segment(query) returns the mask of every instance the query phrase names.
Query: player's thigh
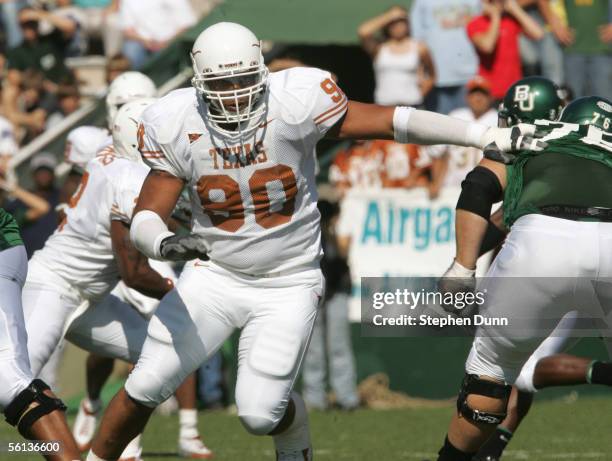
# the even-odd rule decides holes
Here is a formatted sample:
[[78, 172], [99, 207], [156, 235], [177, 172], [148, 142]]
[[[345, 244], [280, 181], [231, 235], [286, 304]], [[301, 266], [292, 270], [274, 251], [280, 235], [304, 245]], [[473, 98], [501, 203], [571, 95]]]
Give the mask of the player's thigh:
[[77, 308], [81, 300], [69, 294], [60, 287], [50, 283], [31, 280], [30, 276], [36, 270], [31, 267], [29, 275], [23, 289], [22, 298], [26, 329], [28, 336], [28, 351], [33, 374], [36, 376], [50, 357], [63, 336], [66, 323], [70, 316]]
[[129, 305], [113, 294], [110, 294], [101, 302], [88, 308], [71, 322], [66, 334], [66, 339], [81, 348], [99, 355], [123, 360], [134, 364], [140, 355], [147, 333], [149, 320], [145, 318]]
[[[249, 430], [258, 433], [273, 429], [283, 416], [297, 375], [307, 348], [316, 317], [319, 300], [323, 290], [321, 278], [302, 282], [296, 281], [295, 285], [281, 289], [253, 291], [253, 299], [257, 299], [256, 311], [244, 327], [240, 338], [239, 351], [239, 364], [236, 388], [236, 401], [239, 415]], [[259, 427], [248, 427], [254, 421]]]
[[0, 252], [0, 411], [4, 409], [21, 391], [27, 387], [32, 380], [27, 350], [27, 335], [25, 330], [21, 298], [21, 286], [26, 277], [27, 259], [23, 245]]
[[126, 384], [126, 389], [129, 395], [146, 405], [155, 406], [169, 397], [190, 373], [196, 370], [207, 358], [214, 354], [231, 333], [235, 327], [231, 320], [223, 315], [224, 306], [231, 308], [227, 294], [232, 292], [223, 287], [223, 283], [216, 275], [204, 270], [188, 270], [181, 275], [176, 288], [165, 296], [150, 321], [140, 357]]

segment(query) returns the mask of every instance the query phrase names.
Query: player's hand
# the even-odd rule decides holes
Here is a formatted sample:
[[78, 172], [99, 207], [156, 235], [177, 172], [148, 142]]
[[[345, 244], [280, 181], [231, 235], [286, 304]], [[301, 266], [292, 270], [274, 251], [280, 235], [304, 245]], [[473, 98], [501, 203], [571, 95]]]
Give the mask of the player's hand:
[[200, 237], [193, 234], [188, 234], [186, 235], [175, 235], [168, 237], [161, 242], [160, 247], [160, 253], [162, 257], [167, 260], [178, 261], [186, 261], [194, 259], [208, 260], [205, 246]]
[[536, 132], [536, 126], [527, 124], [519, 124], [521, 125], [509, 128], [502, 128], [492, 127], [488, 129], [484, 136], [484, 150], [495, 150], [506, 152], [514, 152], [523, 150], [540, 151], [544, 150], [548, 146], [545, 142], [538, 138]]
[[[468, 269], [455, 260], [453, 262], [438, 282], [438, 287], [442, 294], [451, 293], [455, 297], [462, 293], [474, 293], [476, 286], [475, 269]], [[467, 306], [460, 309], [454, 305], [445, 303], [441, 306], [449, 313], [455, 314], [461, 317], [472, 317], [476, 312], [477, 307], [475, 304], [471, 306]]]

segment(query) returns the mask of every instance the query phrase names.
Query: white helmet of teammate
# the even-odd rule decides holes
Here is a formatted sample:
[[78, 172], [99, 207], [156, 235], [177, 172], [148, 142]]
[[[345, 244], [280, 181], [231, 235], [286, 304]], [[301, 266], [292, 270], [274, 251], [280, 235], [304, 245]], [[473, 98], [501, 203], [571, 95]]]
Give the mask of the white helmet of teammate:
[[135, 100], [143, 98], [152, 98], [156, 96], [157, 91], [154, 83], [147, 75], [134, 71], [129, 71], [121, 74], [111, 83], [106, 97], [107, 119], [107, 123], [110, 130], [118, 110], [122, 105]]
[[220, 22], [205, 29], [197, 38], [192, 49], [191, 56], [194, 72], [192, 84], [203, 97], [207, 104], [207, 113], [209, 121], [214, 127], [225, 132], [229, 130], [218, 125], [239, 124], [238, 129], [242, 123], [261, 118], [266, 111], [264, 94], [268, 75], [268, 70], [264, 63], [260, 42], [250, 30], [239, 24], [228, 22]]
[[113, 121], [111, 132], [115, 151], [119, 157], [123, 157], [133, 161], [142, 162], [139, 150], [139, 145], [138, 132], [140, 124], [140, 118], [145, 109], [158, 100], [154, 98], [144, 98], [138, 100], [126, 103], [119, 109]]

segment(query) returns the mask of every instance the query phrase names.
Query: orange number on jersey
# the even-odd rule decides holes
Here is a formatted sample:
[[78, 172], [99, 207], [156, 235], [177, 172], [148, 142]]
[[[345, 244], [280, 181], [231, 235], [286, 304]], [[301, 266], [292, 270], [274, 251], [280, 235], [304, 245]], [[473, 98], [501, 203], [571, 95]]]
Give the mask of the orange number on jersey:
[[[249, 187], [253, 200], [253, 205], [255, 208], [255, 222], [265, 229], [269, 229], [289, 222], [295, 210], [295, 197], [297, 194], [297, 186], [293, 170], [285, 165], [277, 165], [275, 166], [255, 171], [249, 180]], [[268, 193], [268, 184], [274, 181], [280, 181], [283, 186], [283, 191], [285, 194], [285, 202], [280, 210], [274, 212], [270, 211], [271, 206], [270, 197]]]
[[[236, 232], [244, 223], [244, 209], [240, 193], [239, 184], [233, 179], [227, 175], [202, 176], [197, 183], [197, 189], [204, 211], [209, 217], [213, 225], [228, 232]], [[212, 190], [221, 190], [224, 194], [224, 200], [213, 200], [210, 195]]]
[[341, 89], [337, 86], [335, 82], [329, 78], [321, 82], [320, 86], [326, 94], [330, 95], [333, 102], [337, 103], [343, 99], [344, 95]]
[[[295, 200], [297, 193], [296, 179], [292, 169], [284, 164], [255, 171], [249, 181], [249, 187], [255, 210], [255, 220], [262, 227], [269, 229], [289, 222], [295, 210]], [[236, 232], [244, 224], [245, 216], [245, 211], [238, 183], [227, 175], [202, 176], [197, 183], [197, 189], [204, 211], [210, 218], [213, 225], [228, 232]], [[269, 182], [280, 181], [285, 195], [285, 200], [280, 210], [271, 212], [271, 202], [267, 187]], [[224, 200], [211, 200], [210, 193], [214, 188], [224, 192]]]
[[76, 207], [83, 194], [88, 182], [89, 178], [89, 172], [85, 171], [81, 179], [81, 181], [75, 192], [69, 200], [68, 205], [70, 209]]
[[[68, 202], [68, 208], [75, 208], [82, 196], [87, 185], [89, 178], [89, 172], [85, 171], [78, 186], [74, 193], [71, 197]], [[61, 222], [58, 227], [59, 231], [62, 231], [65, 226], [67, 222], [67, 216], [64, 216]]]

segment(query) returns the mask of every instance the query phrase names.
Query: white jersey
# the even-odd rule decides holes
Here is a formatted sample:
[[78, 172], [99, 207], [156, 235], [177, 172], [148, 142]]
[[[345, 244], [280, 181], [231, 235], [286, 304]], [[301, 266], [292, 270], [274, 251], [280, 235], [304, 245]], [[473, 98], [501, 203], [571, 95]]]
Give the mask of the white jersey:
[[140, 190], [149, 170], [146, 166], [114, 155], [113, 149], [109, 147], [103, 150], [88, 164], [80, 185], [70, 200], [66, 213], [66, 219], [46, 242], [44, 248], [34, 253], [32, 261], [43, 265], [65, 280], [86, 298], [92, 300], [97, 300], [109, 293], [119, 280], [119, 272], [113, 253], [110, 232], [111, 220], [119, 220], [129, 224]]
[[345, 113], [348, 101], [343, 92], [336, 86], [328, 72], [312, 68], [294, 68], [270, 74], [268, 82], [268, 109], [264, 121], [252, 122], [253, 131], [245, 137], [223, 135], [209, 125], [205, 118], [204, 104], [193, 88], [176, 90], [152, 105], [144, 112], [140, 129], [141, 154], [152, 169], [165, 171], [186, 181], [190, 192], [192, 209], [192, 231], [202, 237], [212, 261], [231, 270], [256, 275], [260, 275], [313, 264], [322, 256], [315, 175], [315, 145]]
[[107, 129], [92, 126], [81, 126], [70, 131], [67, 138], [64, 155], [66, 162], [84, 169], [89, 161], [93, 159], [100, 150], [112, 144], [112, 140]]
[[[479, 163], [483, 156], [483, 152], [476, 148], [472, 147], [438, 145], [426, 147], [424, 149], [430, 157], [439, 157], [448, 154], [448, 168], [443, 185], [446, 187], [459, 186], [468, 173]], [[468, 107], [464, 107], [450, 111], [449, 116], [472, 122], [476, 122], [488, 126], [493, 127], [497, 126], [497, 113], [493, 108], [488, 111], [479, 118], [476, 118], [473, 113]]]

